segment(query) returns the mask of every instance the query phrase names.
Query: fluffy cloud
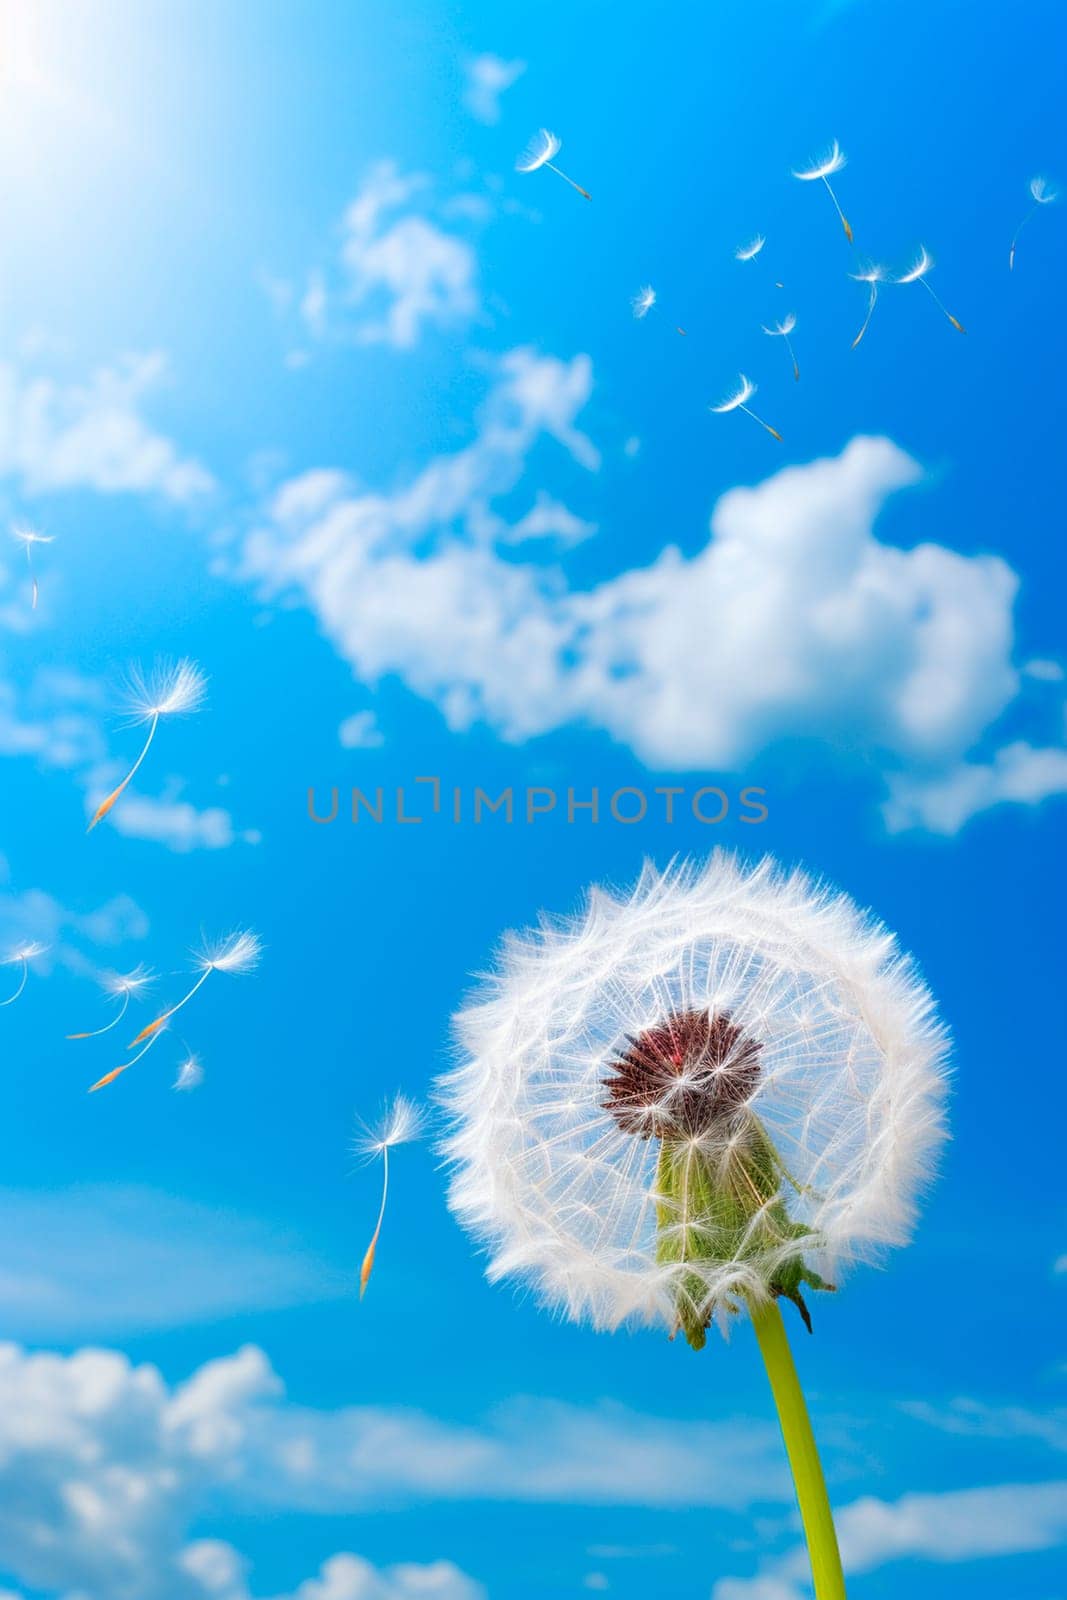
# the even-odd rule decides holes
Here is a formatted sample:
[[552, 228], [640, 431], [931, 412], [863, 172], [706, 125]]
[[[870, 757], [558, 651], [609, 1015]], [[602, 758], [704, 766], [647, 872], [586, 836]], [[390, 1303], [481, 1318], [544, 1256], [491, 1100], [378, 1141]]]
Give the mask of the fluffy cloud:
[[27, 494], [84, 487], [106, 492], [154, 493], [176, 503], [186, 503], [214, 488], [212, 476], [196, 460], [183, 456], [173, 442], [152, 429], [141, 414], [144, 398], [165, 376], [166, 360], [158, 354], [128, 357], [112, 367], [98, 369], [86, 384], [64, 384], [46, 376], [26, 377], [11, 363], [0, 363], [0, 475], [16, 476]]
[[[863, 1573], [899, 1559], [914, 1558], [942, 1563], [963, 1562], [985, 1557], [1049, 1550], [1067, 1542], [1067, 1481], [1039, 1484], [1009, 1484], [943, 1493], [906, 1495], [893, 1503], [867, 1497], [845, 1508], [836, 1518], [843, 1565], [847, 1573]], [[804, 1600], [809, 1572], [807, 1552], [799, 1547], [753, 1579], [725, 1579], [716, 1584], [712, 1600]]]
[[[250, 1600], [247, 1564], [228, 1542], [192, 1537], [202, 1511], [345, 1513], [402, 1497], [477, 1498], [594, 1503], [741, 1505], [746, 1498], [789, 1500], [774, 1428], [657, 1422], [614, 1407], [593, 1411], [531, 1401], [469, 1429], [409, 1412], [359, 1406], [329, 1414], [291, 1406], [263, 1352], [251, 1346], [226, 1359], [209, 1362], [172, 1389], [152, 1365], [134, 1366], [117, 1352], [83, 1349], [70, 1356], [26, 1352], [11, 1344], [0, 1346], [0, 1559], [13, 1580], [31, 1589], [91, 1600]], [[446, 1561], [377, 1569], [348, 1553], [331, 1557], [291, 1600], [481, 1600], [481, 1587]]]
[[465, 71], [464, 105], [475, 119], [487, 125], [495, 125], [500, 119], [500, 97], [526, 71], [526, 63], [521, 60], [505, 60], [489, 52], [467, 60]]
[[148, 934], [148, 918], [138, 904], [129, 895], [117, 893], [91, 911], [78, 911], [67, 907], [46, 891], [36, 888], [19, 893], [6, 890], [0, 893], [0, 956], [12, 947], [32, 940], [46, 945], [46, 953], [34, 965], [46, 967], [56, 960], [75, 971], [90, 972], [96, 971], [96, 961], [84, 955], [84, 945], [93, 946], [94, 958], [102, 950], [115, 948], [129, 941], [143, 940]]
[[485, 722], [507, 740], [524, 740], [574, 722], [601, 727], [654, 768], [737, 770], [758, 752], [793, 737], [819, 740], [844, 759], [860, 750], [877, 764], [891, 792], [886, 817], [893, 828], [917, 824], [951, 833], [977, 811], [1008, 799], [1028, 804], [1067, 787], [1067, 750], [1015, 744], [976, 760], [973, 755], [1020, 692], [1020, 674], [1013, 662], [1015, 573], [995, 555], [965, 556], [932, 541], [901, 549], [876, 537], [875, 519], [889, 496], [921, 478], [919, 466], [886, 438], [857, 438], [837, 457], [785, 469], [755, 488], [731, 489], [714, 509], [709, 540], [690, 557], [670, 545], [651, 563], [578, 591], [554, 561], [519, 560], [510, 545], [539, 534], [585, 531], [580, 518], [540, 496], [516, 520], [504, 521], [495, 503], [516, 488], [539, 440], [554, 439], [583, 467], [596, 469], [599, 453], [577, 422], [593, 383], [588, 357], [562, 362], [517, 349], [501, 359], [473, 444], [431, 461], [413, 481], [391, 494], [357, 493], [340, 474], [316, 471], [284, 484], [244, 546], [244, 571], [272, 592], [299, 594], [314, 609], [327, 636], [366, 683], [394, 673], [439, 707], [454, 730]]

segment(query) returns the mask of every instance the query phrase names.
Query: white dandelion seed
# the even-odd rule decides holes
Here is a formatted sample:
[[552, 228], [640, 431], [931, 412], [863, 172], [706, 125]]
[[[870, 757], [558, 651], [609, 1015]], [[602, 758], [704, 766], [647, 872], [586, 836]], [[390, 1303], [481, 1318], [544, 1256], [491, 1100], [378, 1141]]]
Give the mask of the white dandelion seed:
[[830, 195], [849, 243], [853, 242], [853, 230], [839, 203], [836, 195], [829, 181], [830, 177], [843, 169], [847, 163], [847, 158], [835, 138], [826, 154], [808, 168], [800, 170], [793, 169], [792, 175], [798, 180], [807, 182], [822, 181]]
[[66, 1035], [68, 1040], [80, 1040], [94, 1038], [106, 1033], [119, 1025], [126, 1013], [132, 998], [144, 992], [155, 980], [155, 974], [141, 963], [128, 973], [106, 973], [101, 980], [101, 985], [108, 996], [120, 1002], [118, 1011], [111, 1021], [94, 1030]]
[[846, 898], [766, 860], [752, 868], [719, 851], [706, 862], [646, 869], [629, 897], [594, 888], [580, 914], [507, 937], [496, 966], [455, 1021], [461, 1060], [439, 1087], [451, 1123], [444, 1149], [452, 1169], [448, 1204], [489, 1252], [488, 1277], [530, 1284], [550, 1308], [603, 1330], [636, 1323], [662, 1327], [700, 1349], [711, 1323], [727, 1324], [742, 1309], [752, 1316], [777, 1404], [822, 1600], [845, 1595], [828, 1500], [778, 1306], [788, 1298], [808, 1322], [804, 1290], [827, 1291], [842, 1269], [908, 1239], [944, 1133], [946, 1037], [924, 984], [889, 932]]
[[739, 385], [736, 391], [717, 404], [708, 407], [714, 414], [725, 414], [739, 409], [753, 419], [776, 439], [782, 441], [782, 435], [750, 409], [746, 403], [757, 391], [757, 387], [742, 372], [739, 376]]
[[8, 998], [0, 1002], [0, 1008], [10, 1005], [20, 998], [28, 982], [30, 963], [48, 951], [48, 945], [38, 941], [27, 941], [12, 949], [0, 962], [1, 966], [16, 966], [21, 969], [20, 976], [14, 991]]
[[735, 252], [735, 259], [740, 262], [747, 262], [757, 257], [764, 248], [767, 239], [761, 234], [756, 234], [748, 243], [737, 248]]
[[[658, 297], [654, 288], [650, 285], [643, 285], [631, 300], [631, 307], [634, 318], [642, 321], [656, 305]], [[680, 326], [676, 326], [676, 333], [686, 337], [686, 330]]]
[[202, 705], [206, 694], [207, 680], [199, 668], [189, 660], [183, 659], [172, 665], [161, 663], [147, 680], [137, 668], [131, 676], [127, 689], [126, 700], [134, 724], [149, 724], [149, 732], [140, 753], [122, 781], [99, 805], [88, 826], [91, 832], [117, 802], [140, 768], [153, 742], [161, 718], [195, 713]]
[[1044, 206], [1055, 202], [1059, 197], [1058, 193], [1044, 176], [1035, 176], [1029, 180], [1028, 189], [1034, 204], [1024, 216], [1017, 229], [1011, 243], [1009, 254], [1009, 271], [1013, 270], [1018, 238], [1023, 228], [1033, 215]]
[[562, 141], [553, 133], [541, 127], [515, 162], [516, 171], [520, 173], [530, 173], [545, 167], [560, 177], [586, 199], [591, 201], [591, 194], [553, 164], [554, 158], [562, 149]]
[[768, 336], [782, 338], [788, 353], [792, 361], [794, 380], [799, 381], [799, 365], [789, 337], [796, 325], [796, 316], [791, 311], [771, 328], [761, 324], [762, 330]]
[[87, 1093], [94, 1093], [111, 1084], [124, 1073], [139, 1062], [153, 1047], [163, 1035], [166, 1025], [165, 1020], [158, 1030], [153, 1033], [137, 1054], [128, 1061], [111, 1070], [91, 1085]]
[[884, 281], [888, 275], [884, 267], [875, 263], [870, 263], [858, 272], [848, 274], [855, 281], [866, 283], [869, 289], [867, 310], [862, 324], [850, 347], [855, 350], [863, 338], [869, 326], [878, 297], [878, 284]]
[[651, 285], [644, 285], [633, 298], [631, 304], [634, 317], [639, 320], [644, 319], [656, 303], [657, 297], [656, 292]]
[[25, 550], [31, 582], [31, 609], [37, 610], [39, 595], [38, 579], [33, 567], [32, 551], [35, 546], [54, 542], [54, 536], [46, 535], [26, 525], [16, 524], [11, 527], [11, 535]]
[[190, 1001], [214, 971], [232, 975], [245, 975], [255, 970], [262, 956], [262, 945], [258, 935], [250, 930], [241, 930], [213, 943], [204, 945], [194, 956], [194, 964], [200, 975], [184, 996], [142, 1030], [129, 1044], [132, 1048], [164, 1027], [170, 1018]]
[[425, 1131], [425, 1114], [410, 1098], [400, 1094], [387, 1107], [376, 1125], [372, 1127], [361, 1125], [354, 1146], [357, 1153], [367, 1160], [382, 1159], [383, 1177], [380, 1204], [373, 1235], [362, 1261], [359, 1278], [360, 1300], [364, 1296], [373, 1268], [387, 1203], [389, 1183], [389, 1152], [393, 1147], [419, 1139]]
[[922, 283], [938, 308], [957, 331], [965, 334], [966, 330], [958, 319], [948, 311], [928, 281], [928, 273], [934, 269], [935, 261], [924, 246], [920, 245], [917, 256], [913, 264], [905, 273], [894, 280], [897, 285], [904, 285], [918, 282]]
[[190, 1092], [202, 1084], [204, 1076], [204, 1070], [198, 1058], [191, 1053], [179, 1065], [178, 1071], [173, 1087], [175, 1091], [184, 1092]]

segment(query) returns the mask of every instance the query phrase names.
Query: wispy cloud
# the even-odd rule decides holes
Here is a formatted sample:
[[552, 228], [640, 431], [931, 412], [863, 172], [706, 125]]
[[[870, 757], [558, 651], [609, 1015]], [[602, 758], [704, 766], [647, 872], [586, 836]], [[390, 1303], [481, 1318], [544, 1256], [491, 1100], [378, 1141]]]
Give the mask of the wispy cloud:
[[1004, 1440], [1033, 1440], [1047, 1445], [1055, 1451], [1067, 1452], [1067, 1407], [1053, 1407], [1040, 1411], [1017, 1405], [996, 1405], [969, 1397], [959, 1397], [946, 1404], [937, 1405], [924, 1401], [904, 1402], [901, 1408], [907, 1415], [947, 1433], [965, 1437]]
[[513, 85], [526, 70], [526, 63], [521, 60], [505, 60], [491, 53], [483, 53], [465, 62], [464, 105], [475, 119], [487, 125], [494, 125], [499, 121], [501, 113], [500, 100], [502, 94]]
[[[247, 1310], [276, 1308], [337, 1297], [351, 1288], [347, 1274], [320, 1261], [298, 1240], [237, 1215], [144, 1188], [97, 1185], [58, 1191], [4, 1191], [1, 1199], [10, 1224], [0, 1239], [0, 1319], [9, 1335], [39, 1339], [122, 1334], [215, 1321]], [[160, 1058], [159, 1071], [170, 1074], [173, 1064]]]
[[[1033, 1484], [1009, 1484], [940, 1493], [906, 1495], [893, 1503], [867, 1496], [843, 1509], [836, 1518], [842, 1561], [847, 1574], [861, 1574], [905, 1557], [944, 1564], [1053, 1549], [1067, 1541], [1067, 1480]], [[725, 1578], [714, 1585], [713, 1600], [804, 1600], [809, 1573], [807, 1551], [799, 1547], [751, 1579]]]
[[183, 505], [212, 490], [214, 478], [198, 461], [183, 454], [174, 442], [152, 428], [143, 415], [144, 400], [166, 378], [167, 362], [159, 352], [128, 357], [94, 372], [86, 382], [65, 382], [51, 377], [29, 374], [9, 362], [0, 364], [0, 475], [13, 476], [27, 495], [86, 487], [102, 492], [154, 494]]

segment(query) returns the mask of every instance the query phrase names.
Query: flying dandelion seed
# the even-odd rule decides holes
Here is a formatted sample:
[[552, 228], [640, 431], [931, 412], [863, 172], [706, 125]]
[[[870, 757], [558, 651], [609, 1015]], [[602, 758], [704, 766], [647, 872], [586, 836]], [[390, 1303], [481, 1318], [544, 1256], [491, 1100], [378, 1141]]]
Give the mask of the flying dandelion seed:
[[869, 290], [867, 311], [859, 331], [852, 342], [851, 348], [856, 349], [863, 338], [869, 326], [878, 297], [878, 285], [887, 278], [887, 271], [883, 266], [872, 263], [860, 271], [848, 275], [855, 281], [866, 283]]
[[162, 1035], [163, 1029], [159, 1029], [144, 1045], [142, 1049], [130, 1060], [113, 1069], [92, 1084], [87, 1092], [94, 1093], [109, 1085], [115, 1081], [124, 1073], [139, 1062], [158, 1041]]
[[389, 1150], [398, 1145], [414, 1141], [422, 1136], [425, 1126], [425, 1115], [415, 1103], [403, 1095], [397, 1095], [374, 1128], [362, 1128], [355, 1144], [356, 1151], [368, 1161], [381, 1157], [383, 1165], [383, 1178], [380, 1205], [374, 1232], [362, 1261], [359, 1278], [360, 1300], [364, 1296], [373, 1268], [387, 1202], [389, 1181]]
[[73, 1033], [66, 1036], [68, 1040], [79, 1040], [95, 1038], [112, 1030], [121, 1022], [128, 1009], [131, 998], [143, 992], [154, 980], [155, 975], [147, 968], [140, 964], [127, 974], [107, 973], [102, 980], [102, 987], [109, 996], [120, 1001], [119, 1009], [111, 1021], [92, 1031]]
[[[635, 319], [643, 320], [655, 306], [658, 298], [655, 289], [650, 285], [643, 285], [631, 301], [631, 308]], [[686, 330], [680, 326], [676, 326], [676, 333], [686, 337]]]
[[709, 410], [716, 414], [725, 414], [739, 409], [754, 420], [777, 440], [782, 441], [782, 435], [748, 407], [747, 402], [757, 391], [757, 387], [743, 373], [739, 375], [739, 387], [734, 393], [718, 404], [710, 406]]
[[174, 1091], [185, 1092], [192, 1091], [202, 1084], [204, 1076], [204, 1070], [198, 1058], [191, 1054], [179, 1065], [177, 1076], [173, 1085]]
[[15, 991], [6, 999], [0, 1002], [0, 1008], [10, 1005], [19, 999], [27, 985], [29, 974], [29, 964], [48, 950], [48, 946], [38, 941], [28, 941], [10, 951], [0, 962], [0, 966], [16, 966], [22, 968]]
[[461, 1063], [439, 1084], [450, 1122], [444, 1150], [452, 1169], [448, 1204], [489, 1254], [489, 1280], [510, 1278], [532, 1288], [551, 1310], [606, 1331], [642, 1323], [703, 1349], [709, 1327], [750, 1315], [768, 1374], [796, 1487], [819, 1600], [843, 1600], [844, 1588], [829, 1500], [782, 1316], [785, 1301], [810, 1325], [806, 1295], [830, 1292], [841, 1268], [906, 1242], [944, 1135], [946, 1038], [926, 987], [890, 932], [846, 898], [768, 860], [752, 867], [721, 850], [705, 862], [675, 864], [664, 873], [648, 864], [630, 895], [593, 888], [579, 914], [507, 936], [493, 969], [455, 1021]]
[[15, 525], [10, 530], [13, 538], [24, 547], [31, 580], [31, 609], [37, 610], [39, 594], [38, 580], [33, 567], [32, 551], [35, 545], [50, 544], [55, 536], [46, 535], [25, 525]]
[[1009, 257], [1009, 271], [1013, 270], [1018, 238], [1023, 228], [1033, 215], [1044, 206], [1054, 202], [1059, 198], [1058, 191], [1053, 189], [1046, 177], [1036, 176], [1029, 181], [1028, 189], [1034, 203], [1020, 223], [1011, 242]]
[[592, 198], [588, 192], [552, 163], [562, 147], [562, 141], [553, 133], [543, 127], [532, 139], [515, 163], [516, 171], [525, 174], [544, 168], [553, 172], [560, 177], [588, 201]]
[[195, 968], [200, 972], [197, 980], [182, 998], [143, 1029], [129, 1044], [131, 1049], [164, 1027], [177, 1011], [186, 1005], [200, 989], [212, 972], [216, 971], [233, 975], [246, 975], [258, 966], [262, 953], [262, 945], [258, 936], [250, 930], [241, 930], [211, 945], [206, 945], [194, 956]]
[[737, 248], [735, 252], [735, 259], [740, 262], [747, 262], [756, 258], [764, 248], [767, 239], [762, 235], [757, 233], [748, 243]]
[[836, 195], [829, 181], [830, 177], [843, 169], [847, 163], [847, 158], [835, 138], [830, 148], [822, 158], [807, 169], [799, 170], [793, 169], [792, 174], [798, 180], [807, 182], [822, 181], [830, 195], [848, 241], [853, 243], [853, 230], [841, 207]]
[[761, 324], [762, 330], [766, 335], [773, 337], [782, 337], [789, 355], [792, 361], [794, 379], [798, 382], [800, 376], [798, 362], [789, 337], [796, 325], [796, 315], [791, 312], [771, 328]]
[[207, 680], [199, 668], [189, 660], [183, 659], [173, 665], [160, 665], [147, 680], [138, 670], [131, 677], [127, 692], [127, 700], [133, 723], [149, 725], [148, 735], [136, 760], [122, 781], [99, 805], [88, 826], [90, 833], [112, 809], [139, 770], [153, 742], [161, 718], [194, 713], [201, 708], [206, 694]]
[[966, 330], [958, 319], [948, 311], [928, 281], [927, 275], [935, 266], [934, 260], [924, 247], [920, 245], [918, 255], [912, 267], [904, 274], [893, 281], [898, 285], [902, 285], [918, 282], [922, 283], [938, 308], [947, 319], [960, 333], [965, 334]]

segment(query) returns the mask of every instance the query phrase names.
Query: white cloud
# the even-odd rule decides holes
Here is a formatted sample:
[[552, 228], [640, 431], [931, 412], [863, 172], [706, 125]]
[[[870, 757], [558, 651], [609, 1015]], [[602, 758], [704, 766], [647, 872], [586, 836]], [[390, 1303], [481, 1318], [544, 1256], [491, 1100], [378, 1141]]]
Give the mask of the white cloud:
[[[867, 1496], [845, 1508], [836, 1518], [842, 1561], [846, 1574], [864, 1573], [893, 1561], [908, 1558], [945, 1563], [1048, 1550], [1067, 1542], [1067, 1481], [1036, 1484], [1010, 1484], [941, 1493], [909, 1494], [892, 1503]], [[723, 1579], [714, 1586], [713, 1600], [804, 1600], [809, 1572], [807, 1551], [797, 1548], [752, 1579]]]
[[[198, 810], [191, 802], [170, 797], [152, 797], [140, 794], [127, 793], [122, 802], [110, 815], [111, 826], [123, 835], [162, 843], [179, 854], [198, 849], [219, 849], [229, 847], [239, 838], [247, 842], [256, 842], [259, 836], [248, 831], [238, 834], [229, 811], [216, 806]], [[97, 803], [103, 794], [96, 796]]]
[[476, 261], [472, 247], [457, 235], [444, 231], [425, 216], [410, 212], [387, 221], [390, 213], [425, 185], [422, 178], [401, 179], [392, 163], [383, 163], [372, 172], [344, 217], [341, 259], [347, 277], [346, 298], [358, 307], [385, 304], [379, 315], [360, 324], [357, 336], [364, 342], [384, 342], [401, 349], [416, 345], [424, 323], [447, 325], [468, 319], [477, 312]]
[[[209, 1322], [250, 1309], [268, 1309], [329, 1299], [346, 1292], [346, 1275], [319, 1262], [298, 1241], [238, 1215], [143, 1188], [90, 1185], [63, 1191], [1, 1191], [4, 1210], [11, 1223], [0, 1236], [0, 1323], [9, 1335], [38, 1339], [137, 1332]], [[86, 995], [83, 1006], [100, 1010], [100, 998]], [[165, 1040], [150, 1059], [157, 1062], [168, 1047]]]
[[[593, 1504], [741, 1506], [748, 1498], [788, 1500], [790, 1493], [774, 1428], [737, 1423], [689, 1424], [644, 1418], [615, 1406], [586, 1410], [543, 1401], [517, 1402], [475, 1428], [440, 1422], [419, 1413], [363, 1405], [326, 1413], [292, 1405], [262, 1351], [252, 1346], [198, 1368], [185, 1383], [170, 1389], [156, 1369], [105, 1350], [82, 1349], [69, 1356], [29, 1353], [12, 1344], [0, 1346], [0, 1559], [13, 1580], [29, 1588], [106, 1600], [250, 1600], [247, 1563], [229, 1543], [196, 1537], [200, 1515], [344, 1514], [403, 1499], [508, 1499]], [[481, 1587], [446, 1560], [376, 1569], [352, 1554], [338, 1554], [294, 1592], [294, 1600], [481, 1600]], [[167, 1258], [144, 1273], [156, 1290], [169, 1276]]]
[[11, 363], [0, 363], [0, 474], [15, 476], [27, 494], [88, 487], [105, 493], [132, 492], [157, 494], [182, 504], [213, 489], [213, 478], [199, 462], [183, 455], [172, 441], [152, 429], [141, 413], [146, 394], [160, 383], [167, 369], [163, 356], [156, 354], [126, 357], [114, 366], [98, 369], [85, 384], [66, 384], [49, 377], [25, 375]]
[[891, 789], [887, 820], [953, 831], [976, 811], [1008, 799], [1032, 803], [1067, 786], [1067, 750], [1014, 744], [987, 758], [973, 755], [1021, 690], [1013, 657], [1016, 574], [995, 555], [965, 556], [932, 541], [901, 549], [878, 539], [874, 521], [889, 495], [920, 480], [919, 466], [887, 439], [857, 438], [837, 457], [783, 470], [758, 486], [728, 491], [713, 510], [710, 539], [690, 557], [669, 545], [649, 566], [625, 571], [590, 590], [576, 590], [552, 560], [520, 560], [506, 547], [537, 532], [585, 530], [581, 519], [541, 494], [516, 517], [501, 518], [496, 503], [517, 488], [540, 438], [555, 438], [581, 466], [594, 469], [600, 454], [576, 423], [593, 385], [587, 356], [563, 364], [522, 349], [502, 357], [473, 444], [431, 461], [411, 483], [388, 495], [357, 491], [337, 474], [318, 471], [285, 484], [245, 546], [245, 573], [310, 604], [328, 637], [366, 683], [394, 673], [439, 707], [455, 730], [484, 722], [508, 740], [523, 740], [575, 722], [601, 727], [654, 768], [738, 770], [757, 753], [793, 736], [820, 741], [842, 760], [862, 751]]
[[129, 941], [141, 941], [148, 935], [148, 918], [138, 904], [127, 894], [119, 893], [87, 913], [70, 909], [44, 890], [33, 888], [20, 893], [6, 890], [0, 892], [0, 951], [29, 940], [39, 941], [47, 947], [47, 952], [35, 965], [46, 970], [57, 961], [75, 971], [89, 973], [96, 971], [96, 962], [85, 955], [82, 947], [87, 944], [93, 947], [95, 954], [104, 949], [113, 949]]
[[505, 60], [491, 53], [483, 53], [465, 63], [465, 78], [464, 103], [469, 112], [479, 121], [488, 125], [495, 125], [500, 119], [500, 97], [526, 71], [526, 63], [521, 60]]
[[969, 1397], [959, 1397], [941, 1407], [925, 1401], [904, 1402], [902, 1408], [909, 1416], [947, 1433], [968, 1437], [1037, 1440], [1057, 1451], [1067, 1452], [1067, 1407], [1051, 1407], [1039, 1412], [1017, 1405], [994, 1405]]
[[354, 713], [343, 720], [338, 729], [339, 742], [345, 749], [357, 749], [378, 748], [384, 745], [385, 741], [384, 735], [378, 726], [374, 711], [369, 709]]
[[1038, 748], [1019, 740], [996, 751], [989, 762], [963, 762], [946, 773], [934, 775], [902, 775], [894, 778], [884, 812], [891, 832], [920, 827], [939, 834], [954, 835], [975, 815], [1004, 802], [1033, 805], [1055, 795], [1067, 793], [1067, 747]]

